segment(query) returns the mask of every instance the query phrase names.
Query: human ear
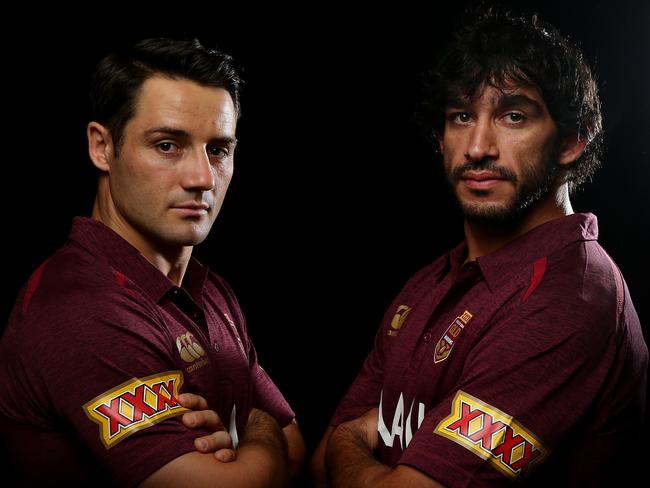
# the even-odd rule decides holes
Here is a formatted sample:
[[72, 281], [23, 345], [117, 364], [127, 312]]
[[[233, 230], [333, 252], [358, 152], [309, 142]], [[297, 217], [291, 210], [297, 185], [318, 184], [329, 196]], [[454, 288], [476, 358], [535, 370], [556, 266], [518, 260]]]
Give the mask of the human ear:
[[95, 166], [100, 170], [106, 172], [110, 171], [110, 163], [114, 154], [112, 137], [109, 130], [104, 126], [96, 122], [90, 122], [87, 127], [88, 150], [90, 158]]
[[569, 165], [579, 158], [587, 146], [588, 140], [576, 134], [567, 135], [562, 142], [560, 147], [560, 151], [558, 159], [558, 163], [561, 165]]

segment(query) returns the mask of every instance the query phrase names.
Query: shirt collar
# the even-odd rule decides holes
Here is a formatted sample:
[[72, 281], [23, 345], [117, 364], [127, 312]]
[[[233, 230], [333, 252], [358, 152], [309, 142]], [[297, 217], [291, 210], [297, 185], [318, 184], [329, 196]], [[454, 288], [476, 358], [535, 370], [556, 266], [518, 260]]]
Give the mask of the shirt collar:
[[[577, 213], [547, 222], [531, 230], [492, 253], [480, 257], [476, 260], [490, 290], [494, 290], [513, 279], [520, 273], [521, 269], [573, 242], [597, 240], [598, 236], [598, 228], [596, 216], [590, 213]], [[467, 243], [464, 241], [449, 253], [449, 263], [452, 271], [457, 272], [463, 264], [467, 256]]]
[[[138, 286], [157, 304], [170, 290], [178, 287], [171, 280], [145, 258], [137, 249], [107, 226], [97, 220], [85, 217], [75, 217], [69, 239], [77, 243], [98, 259], [105, 262], [114, 269], [123, 274]], [[208, 269], [200, 264], [197, 260], [191, 257], [184, 279], [183, 284], [198, 303], [208, 274]]]
[[490, 254], [477, 258], [479, 266], [484, 275], [490, 290], [494, 290], [513, 279], [520, 273], [522, 268], [529, 266], [537, 260], [549, 255], [571, 243], [582, 241], [598, 240], [598, 228], [596, 216], [590, 213], [578, 213], [552, 220], [534, 228], [496, 251]]

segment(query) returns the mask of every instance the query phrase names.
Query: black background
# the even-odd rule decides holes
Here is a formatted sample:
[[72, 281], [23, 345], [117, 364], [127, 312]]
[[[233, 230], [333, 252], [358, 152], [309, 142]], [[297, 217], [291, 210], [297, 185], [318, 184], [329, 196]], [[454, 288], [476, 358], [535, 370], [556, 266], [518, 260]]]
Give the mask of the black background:
[[[275, 4], [261, 8], [252, 3], [235, 7], [213, 3], [107, 5], [107, 11], [66, 11], [65, 5], [6, 16], [4, 21], [17, 27], [21, 36], [3, 34], [4, 150], [3, 204], [5, 287], [1, 316], [7, 317], [17, 292], [35, 268], [65, 241], [73, 215], [89, 215], [95, 191], [95, 174], [85, 150], [86, 86], [94, 63], [114, 47], [150, 36], [194, 38], [232, 54], [243, 68], [245, 83], [234, 178], [223, 208], [209, 239], [195, 250], [197, 256], [231, 283], [243, 307], [261, 362], [294, 407], [311, 452], [369, 350], [385, 308], [410, 275], [462, 238], [461, 220], [452, 205], [430, 142], [421, 137], [411, 119], [418, 96], [419, 78], [467, 3], [458, 1], [453, 6], [428, 3], [391, 2], [386, 6], [356, 4], [301, 7]], [[650, 176], [650, 39], [647, 28], [650, 12], [647, 2], [582, 0], [574, 2], [499, 2], [525, 12], [537, 11], [583, 48], [599, 79], [606, 134], [604, 166], [593, 182], [573, 198], [574, 210], [595, 212], [599, 217], [600, 241], [622, 268], [648, 338], [650, 311], [643, 281], [648, 274], [648, 180]]]

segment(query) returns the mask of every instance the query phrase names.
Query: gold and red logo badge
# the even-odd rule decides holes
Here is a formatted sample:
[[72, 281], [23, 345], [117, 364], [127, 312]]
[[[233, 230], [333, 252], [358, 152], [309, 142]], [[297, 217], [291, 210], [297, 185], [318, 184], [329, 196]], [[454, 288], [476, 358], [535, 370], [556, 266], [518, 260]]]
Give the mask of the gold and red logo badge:
[[188, 411], [178, 403], [177, 396], [183, 381], [183, 377], [181, 371], [171, 371], [140, 379], [134, 378], [106, 392], [82, 406], [86, 414], [91, 420], [99, 424], [99, 434], [103, 444], [108, 449], [132, 434], [138, 431], [151, 426], [169, 417], [179, 415]]
[[466, 309], [461, 316], [456, 317], [437, 343], [435, 349], [434, 358], [434, 362], [438, 363], [445, 360], [449, 355], [454, 346], [455, 342], [474, 315], [468, 311]]
[[389, 329], [387, 334], [390, 336], [395, 336], [399, 334], [399, 329], [403, 326], [406, 319], [410, 312], [411, 312], [412, 308], [406, 305], [399, 305], [394, 316], [391, 321], [391, 329]]
[[525, 475], [529, 470], [542, 462], [548, 454], [547, 450], [536, 436], [520, 424], [511, 416], [503, 412], [473, 396], [459, 390], [452, 402], [452, 410], [450, 415], [440, 421], [433, 432], [451, 440], [471, 451], [483, 459], [489, 461], [491, 465], [507, 476], [514, 479]]

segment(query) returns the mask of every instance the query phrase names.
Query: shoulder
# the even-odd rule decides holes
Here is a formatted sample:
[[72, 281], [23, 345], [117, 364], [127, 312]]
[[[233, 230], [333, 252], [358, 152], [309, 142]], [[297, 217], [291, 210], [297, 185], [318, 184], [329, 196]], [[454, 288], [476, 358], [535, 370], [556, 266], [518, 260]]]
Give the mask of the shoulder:
[[73, 245], [67, 245], [45, 262], [30, 278], [18, 297], [2, 340], [5, 345], [10, 343], [16, 357], [31, 358], [37, 364], [40, 357], [51, 357], [52, 349], [57, 350], [60, 355], [80, 353], [84, 349], [96, 350], [104, 345], [104, 341], [116, 341], [121, 337], [135, 338], [138, 334], [155, 344], [157, 338], [164, 339], [163, 329], [159, 325], [162, 319], [154, 304], [145, 294], [125, 285], [119, 274], [108, 263], [102, 262], [83, 250]]
[[594, 347], [605, 348], [615, 335], [622, 333], [620, 325], [622, 298], [625, 294], [623, 281], [619, 271], [602, 247], [595, 241], [581, 241], [568, 245], [544, 258], [541, 265], [536, 269], [533, 265], [529, 271], [530, 283], [523, 289], [521, 302], [513, 318], [523, 324], [529, 323], [531, 329], [538, 330], [539, 334], [557, 338], [575, 338], [584, 344], [589, 343]]
[[125, 284], [125, 277], [106, 262], [98, 259], [84, 250], [72, 244], [63, 248], [44, 263], [32, 276], [25, 287], [20, 309], [29, 317], [31, 313], [41, 316], [45, 314], [52, 315], [52, 319], [69, 319], [70, 314], [76, 317], [102, 317], [108, 312], [113, 314], [132, 310], [134, 306], [145, 309], [149, 301], [143, 293], [136, 292], [133, 288]]
[[612, 314], [616, 313], [617, 293], [617, 270], [613, 262], [599, 244], [595, 241], [584, 241], [571, 244], [546, 257], [544, 274], [536, 291], [531, 297], [545, 302], [548, 306], [566, 311], [580, 312], [581, 314], [598, 315], [608, 312]]
[[[35, 272], [22, 291], [0, 343], [0, 371], [7, 396], [0, 404], [0, 411], [10, 412], [13, 418], [28, 418], [35, 422], [50, 418], [65, 405], [79, 403], [95, 385], [102, 385], [102, 378], [106, 376], [106, 388], [120, 379], [147, 372], [148, 365], [156, 366], [169, 355], [171, 343], [153, 310], [141, 296], [132, 293], [122, 285], [109, 265], [97, 262], [91, 255], [66, 247], [54, 255]], [[52, 398], [58, 402], [52, 406]]]

